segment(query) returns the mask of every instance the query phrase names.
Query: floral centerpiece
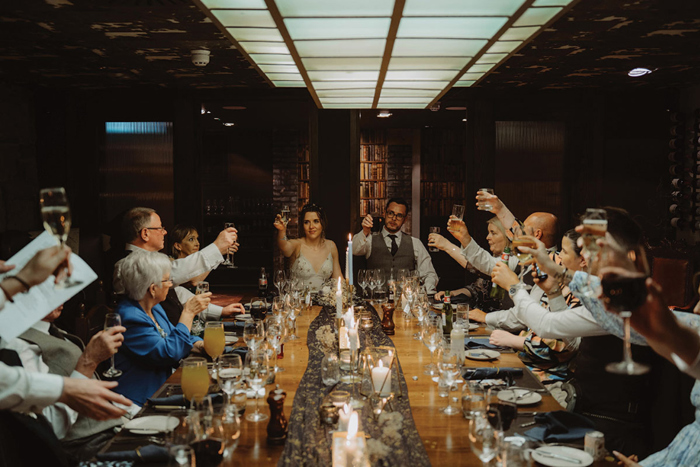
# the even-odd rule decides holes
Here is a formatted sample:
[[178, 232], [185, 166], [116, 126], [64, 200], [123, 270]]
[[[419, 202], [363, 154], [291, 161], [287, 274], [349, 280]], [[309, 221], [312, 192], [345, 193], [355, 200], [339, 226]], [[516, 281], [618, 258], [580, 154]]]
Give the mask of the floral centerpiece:
[[[326, 280], [316, 296], [315, 303], [322, 306], [336, 307], [336, 294], [338, 286], [338, 279], [328, 278], [330, 279]], [[346, 309], [350, 306], [354, 306], [362, 304], [362, 299], [355, 294], [355, 288], [348, 285], [346, 281], [342, 280], [340, 281], [343, 301], [343, 308]]]

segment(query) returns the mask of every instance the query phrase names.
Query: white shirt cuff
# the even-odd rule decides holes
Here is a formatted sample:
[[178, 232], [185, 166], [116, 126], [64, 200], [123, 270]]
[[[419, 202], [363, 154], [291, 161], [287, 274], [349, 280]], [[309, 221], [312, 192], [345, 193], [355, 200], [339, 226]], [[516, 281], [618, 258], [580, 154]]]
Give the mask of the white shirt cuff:
[[24, 405], [29, 406], [29, 410], [36, 412], [40, 412], [44, 408], [57, 402], [63, 391], [63, 377], [58, 375], [27, 372], [27, 376], [29, 385], [29, 390], [27, 393], [27, 398]]
[[693, 363], [689, 365], [674, 353], [672, 353], [671, 358], [679, 370], [687, 374], [688, 374], [696, 379], [700, 379], [700, 352], [696, 357]]
[[206, 315], [205, 316], [206, 320], [210, 320], [214, 321], [220, 319], [222, 315], [223, 307], [213, 304], [209, 304], [209, 305], [205, 311]]

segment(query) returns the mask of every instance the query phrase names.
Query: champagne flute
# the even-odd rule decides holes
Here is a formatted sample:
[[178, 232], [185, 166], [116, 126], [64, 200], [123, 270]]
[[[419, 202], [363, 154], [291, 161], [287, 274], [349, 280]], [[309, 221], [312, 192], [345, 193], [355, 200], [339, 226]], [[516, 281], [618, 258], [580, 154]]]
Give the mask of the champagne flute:
[[284, 335], [284, 327], [281, 322], [277, 322], [271, 320], [267, 327], [267, 339], [270, 345], [274, 351], [274, 360], [275, 358], [274, 372], [277, 373], [285, 370], [282, 368], [277, 365], [277, 356], [279, 352], [282, 342]]
[[267, 414], [259, 412], [259, 397], [258, 392], [263, 388], [268, 377], [269, 369], [269, 360], [266, 352], [260, 351], [249, 353], [246, 358], [249, 370], [247, 380], [248, 384], [255, 392], [256, 403], [254, 412], [247, 415], [246, 420], [254, 422], [262, 421], [269, 418]]
[[[65, 245], [71, 228], [71, 211], [64, 187], [57, 187], [55, 188], [48, 188], [40, 190], [40, 200], [42, 220], [45, 230], [54, 236], [57, 240], [60, 246]], [[81, 284], [83, 282], [73, 280], [66, 276], [54, 286], [59, 289], [70, 287]]]
[[601, 239], [604, 239], [607, 231], [607, 212], [603, 209], [588, 208], [581, 218], [581, 221], [584, 228], [581, 238], [583, 243], [582, 254], [587, 263], [588, 283], [588, 288], [585, 294], [596, 299], [598, 295], [598, 290], [593, 290], [591, 283], [591, 275], [597, 274], [599, 259], [600, 247], [597, 242]]
[[[117, 313], [108, 313], [105, 315], [104, 330], [106, 331], [113, 327], [117, 326], [121, 326], [121, 316]], [[115, 368], [115, 356], [114, 353], [111, 357], [111, 364], [110, 368], [106, 370], [103, 374], [104, 377], [112, 379], [117, 378], [122, 375], [122, 371]]]
[[210, 378], [205, 359], [200, 357], [190, 357], [183, 360], [182, 364], [181, 387], [185, 398], [191, 402], [193, 407], [196, 401], [200, 401], [207, 395], [209, 388]]
[[225, 336], [223, 322], [219, 321], [210, 321], [205, 323], [204, 336], [204, 349], [214, 362], [223, 354], [225, 347]]
[[380, 291], [385, 283], [385, 276], [382, 270], [380, 269], [376, 269], [374, 274], [373, 275], [373, 280], [375, 285], [375, 289]]
[[364, 298], [365, 294], [365, 290], [368, 284], [367, 277], [367, 271], [366, 269], [362, 269], [358, 271], [358, 284], [360, 287], [362, 291], [362, 295]]
[[229, 355], [222, 355], [219, 360], [219, 367], [217, 373], [217, 378], [220, 388], [226, 395], [226, 405], [230, 406], [232, 397], [236, 387], [243, 376], [241, 356], [234, 354]]
[[[238, 267], [234, 264], [234, 260], [233, 258], [234, 254], [230, 249], [227, 253], [226, 260], [221, 264], [228, 268], [236, 268]], [[225, 229], [231, 228], [235, 228], [235, 224], [232, 222], [228, 222], [226, 223], [225, 224]]]
[[378, 270], [374, 269], [370, 269], [372, 270], [367, 270], [367, 274], [366, 272], [367, 277], [368, 287], [369, 287], [371, 291], [370, 300], [372, 301], [374, 298], [374, 291], [376, 287], [376, 283], [374, 277]]
[[430, 364], [425, 366], [424, 374], [432, 376], [436, 375], [437, 371], [437, 367], [434, 362], [434, 353], [442, 339], [441, 318], [434, 316], [429, 318], [423, 329], [423, 342], [430, 351], [431, 353], [431, 359]]

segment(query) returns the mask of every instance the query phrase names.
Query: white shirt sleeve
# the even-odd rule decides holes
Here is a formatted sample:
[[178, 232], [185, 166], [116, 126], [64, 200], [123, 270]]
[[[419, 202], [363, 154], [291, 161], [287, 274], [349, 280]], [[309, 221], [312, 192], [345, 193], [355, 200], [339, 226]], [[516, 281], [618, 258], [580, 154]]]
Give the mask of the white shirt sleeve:
[[517, 292], [513, 298], [515, 305], [513, 309], [516, 319], [524, 323], [538, 335], [543, 338], [562, 339], [571, 339], [579, 337], [607, 335], [609, 333], [600, 327], [588, 310], [582, 306], [577, 307], [558, 312], [551, 312], [544, 308], [534, 301], [526, 291], [521, 289]]
[[199, 251], [181, 259], [177, 259], [172, 262], [171, 277], [175, 286], [183, 284], [193, 278], [211, 270], [224, 260], [223, 256], [215, 244], [210, 245]]
[[[39, 412], [44, 408], [55, 403], [61, 396], [63, 389], [63, 380], [61, 376], [44, 373], [38, 373], [26, 368], [10, 366], [0, 362], [0, 409], [9, 409], [22, 412]], [[20, 339], [13, 339], [9, 341], [3, 339], [0, 343], [0, 347], [16, 351], [22, 360], [22, 353], [25, 353], [25, 358], [38, 357], [34, 351], [26, 352], [28, 344]]]
[[689, 365], [674, 353], [672, 353], [671, 356], [673, 363], [677, 366], [679, 370], [689, 375], [697, 380], [700, 380], [700, 354], [699, 352], [693, 363]]
[[518, 332], [526, 328], [527, 326], [520, 322], [517, 318], [512, 308], [511, 309], [503, 310], [487, 313], [485, 318], [486, 324], [496, 329], [503, 329], [513, 333]]
[[432, 260], [424, 245], [417, 238], [411, 238], [413, 247], [416, 264], [416, 268], [420, 276], [424, 281], [426, 292], [432, 296], [437, 292], [436, 287], [439, 279], [432, 264]]
[[473, 238], [468, 245], [461, 249], [461, 253], [470, 264], [479, 271], [490, 276], [497, 260], [490, 253], [479, 246]]
[[366, 237], [363, 231], [359, 231], [352, 239], [353, 243], [353, 254], [357, 256], [361, 256], [363, 255], [367, 258], [369, 258], [371, 251], [371, 247], [372, 243], [370, 239]]
[[[210, 303], [206, 310], [201, 312], [201, 316], [206, 320], [217, 320], [221, 317], [222, 313], [223, 307]], [[180, 303], [184, 305], [194, 294], [188, 290], [184, 287], [179, 286], [174, 288], [176, 294]]]

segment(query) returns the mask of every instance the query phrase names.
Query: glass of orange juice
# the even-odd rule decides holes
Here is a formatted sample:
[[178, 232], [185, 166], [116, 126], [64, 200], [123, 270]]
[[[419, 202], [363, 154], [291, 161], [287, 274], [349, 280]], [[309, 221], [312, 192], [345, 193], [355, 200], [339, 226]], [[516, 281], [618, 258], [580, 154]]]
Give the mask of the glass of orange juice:
[[185, 398], [190, 401], [201, 400], [207, 395], [210, 383], [210, 379], [205, 358], [199, 357], [190, 357], [183, 360], [182, 367], [181, 385]]
[[223, 322], [219, 321], [210, 321], [206, 323], [204, 333], [204, 348], [208, 355], [215, 361], [219, 356], [223, 354], [225, 347], [225, 336]]

